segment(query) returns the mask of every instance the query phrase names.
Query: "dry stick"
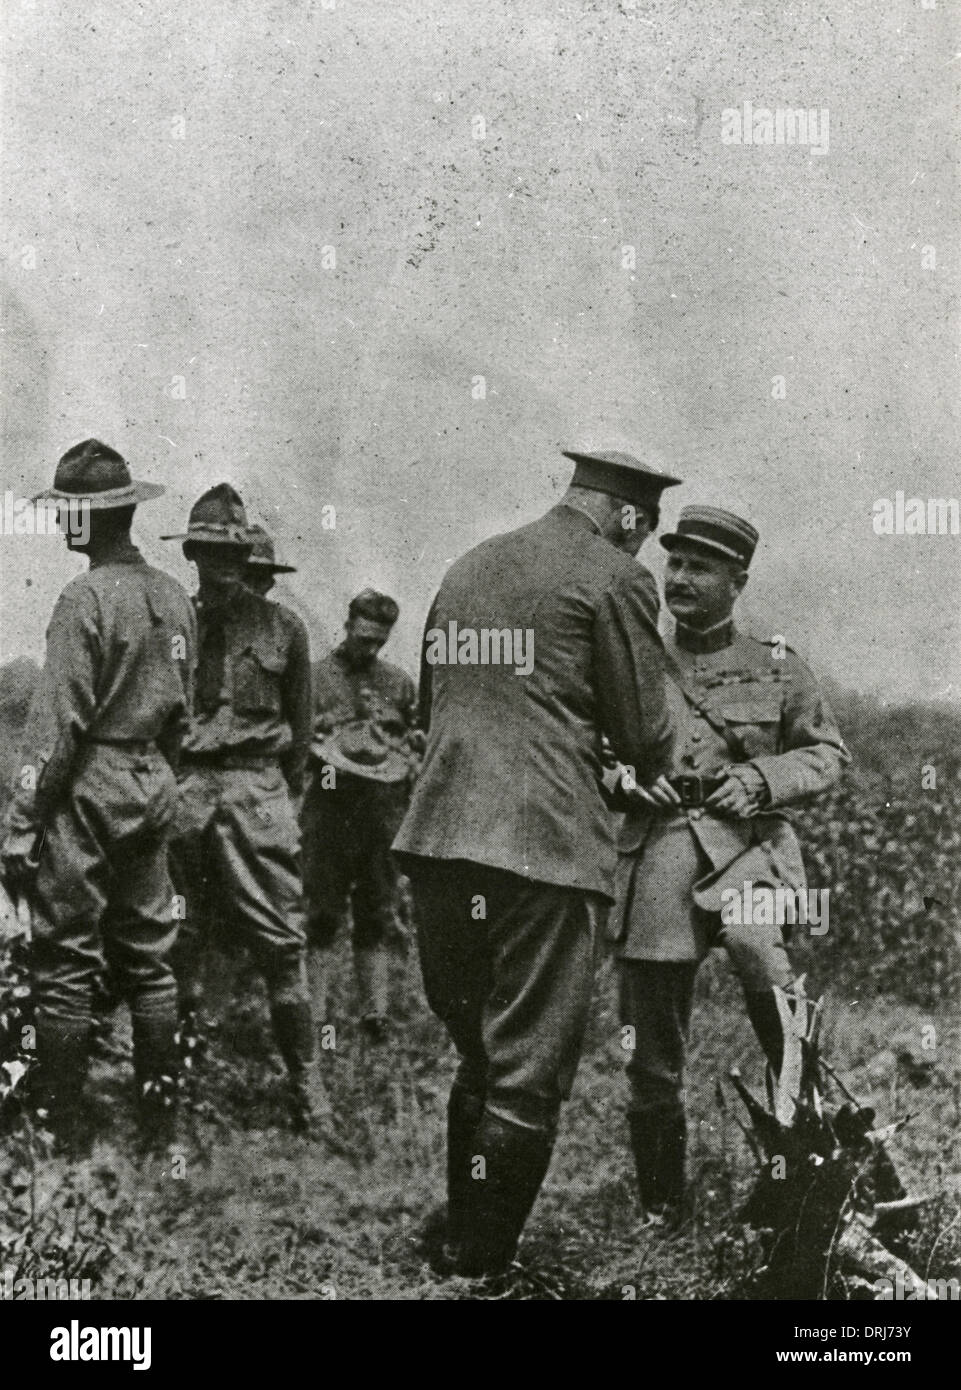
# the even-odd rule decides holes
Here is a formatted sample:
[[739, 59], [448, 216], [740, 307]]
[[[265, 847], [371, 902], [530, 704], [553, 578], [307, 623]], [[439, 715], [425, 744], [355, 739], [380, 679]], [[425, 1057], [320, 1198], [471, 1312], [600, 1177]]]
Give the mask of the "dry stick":
[[846, 1210], [852, 1201], [857, 1182], [857, 1178], [861, 1176], [862, 1169], [852, 1179], [848, 1193], [838, 1212], [837, 1218], [827, 1250], [823, 1273], [822, 1290], [822, 1301], [827, 1301], [827, 1293], [828, 1273], [831, 1262], [831, 1258], [837, 1243], [838, 1235]]
[[945, 1228], [939, 1233], [934, 1242], [929, 1253], [925, 1271], [925, 1281], [927, 1285], [929, 1279], [930, 1271], [935, 1251], [942, 1238], [961, 1220], [961, 1212], [958, 1212]]
[[890, 1214], [901, 1211], [913, 1210], [933, 1200], [933, 1194], [928, 1196], [910, 1197], [910, 1196], [895, 1200], [874, 1203], [873, 1216]]
[[851, 1092], [831, 1065], [821, 1057], [819, 1055], [815, 1060], [820, 1067], [833, 1079], [846, 1098], [860, 1110], [865, 1108], [862, 1102]]

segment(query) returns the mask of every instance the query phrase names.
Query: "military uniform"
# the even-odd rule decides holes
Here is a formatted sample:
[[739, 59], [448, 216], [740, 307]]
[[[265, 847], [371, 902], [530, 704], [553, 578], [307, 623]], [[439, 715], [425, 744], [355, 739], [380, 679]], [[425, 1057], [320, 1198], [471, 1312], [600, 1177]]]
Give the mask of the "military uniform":
[[[403, 818], [409, 796], [409, 779], [388, 783], [335, 768], [333, 777], [325, 776], [326, 764], [317, 758], [309, 780], [301, 816], [308, 938], [317, 947], [329, 947], [350, 909], [353, 922], [353, 947], [361, 1013], [368, 1018], [382, 1017], [387, 1011], [386, 943], [398, 932], [398, 872], [390, 847]], [[401, 669], [377, 658], [359, 669], [351, 665], [343, 643], [313, 669], [315, 729], [321, 738], [343, 726], [370, 721], [390, 743], [405, 747], [416, 724], [416, 691], [413, 680]]]
[[229, 902], [229, 927], [251, 951], [265, 975], [274, 1003], [307, 1001], [298, 828], [292, 798], [301, 792], [310, 729], [309, 714], [310, 684], [307, 632], [299, 618], [287, 609], [243, 589], [222, 610], [209, 611], [197, 600], [199, 658], [196, 717], [184, 741], [174, 855], [178, 880], [189, 886], [188, 911], [178, 952], [178, 969], [185, 1000], [195, 1001], [199, 982], [193, 968], [212, 893], [221, 913]]
[[[428, 731], [425, 759], [395, 846], [411, 879], [426, 997], [459, 1049], [460, 1065], [448, 1106], [448, 1231], [463, 1273], [495, 1273], [509, 1262], [550, 1160], [560, 1108], [573, 1081], [588, 1015], [594, 967], [615, 866], [613, 827], [600, 787], [601, 734], [605, 731], [621, 757], [656, 775], [670, 751], [656, 592], [650, 573], [603, 537], [590, 514], [562, 504], [529, 525], [482, 543], [450, 567], [429, 614], [421, 672], [421, 723]], [[511, 630], [536, 643], [527, 675], [506, 664], [459, 664], [456, 655], [432, 665], [435, 636], [453, 631]], [[653, 476], [626, 456], [590, 457], [588, 487], [627, 499], [647, 501], [671, 480]], [[471, 1159], [479, 1153], [486, 1159], [486, 1181], [471, 1181]]]
[[[33, 893], [32, 981], [36, 1004], [39, 1103], [51, 1113], [53, 1126], [68, 1138], [80, 1119], [81, 1091], [86, 1072], [94, 988], [108, 965], [131, 1010], [141, 1118], [153, 1124], [158, 1110], [171, 1109], [176, 1071], [176, 989], [169, 957], [176, 933], [173, 887], [167, 868], [167, 843], [176, 802], [173, 762], [189, 718], [195, 638], [194, 614], [186, 593], [172, 578], [148, 565], [126, 534], [91, 552], [90, 570], [72, 581], [59, 597], [48, 628], [46, 663], [25, 739], [25, 775], [31, 767], [39, 778], [21, 777], [10, 812], [5, 858], [44, 831]], [[61, 462], [52, 498], [77, 497], [93, 486], [89, 499], [95, 511], [131, 505], [163, 490], [132, 482], [118, 455], [89, 440], [73, 472]]]
[[[175, 880], [185, 902], [185, 915], [175, 958], [183, 1017], [190, 1032], [202, 993], [202, 966], [211, 922], [218, 918], [226, 935], [226, 950], [237, 944], [248, 947], [267, 984], [275, 1038], [295, 1084], [294, 1111], [308, 1096], [300, 1081], [313, 1066], [315, 1051], [307, 985], [298, 823], [292, 799], [301, 793], [311, 728], [311, 695], [308, 635], [302, 621], [288, 609], [256, 594], [238, 582], [219, 596], [197, 596], [198, 649], [195, 716], [183, 746], [175, 835], [170, 852]], [[225, 543], [244, 549], [247, 527], [240, 498], [226, 485], [218, 485], [194, 506], [187, 538], [189, 544], [216, 544], [214, 525], [225, 527]], [[211, 523], [202, 513], [233, 518]]]
[[[789, 647], [740, 634], [727, 619], [704, 633], [678, 624], [674, 637], [664, 639], [669, 669], [676, 674], [668, 689], [676, 732], [670, 777], [687, 805], [674, 811], [634, 804], [620, 832], [616, 908], [610, 921], [619, 963], [621, 1022], [634, 1028], [634, 1046], [627, 1069], [631, 1090], [630, 1117], [642, 1191], [674, 1204], [683, 1185], [683, 1065], [697, 967], [712, 946], [723, 946], [743, 986], [748, 1011], [769, 1060], [778, 1065], [782, 1040], [772, 986], [790, 990], [793, 974], [780, 926], [722, 923], [720, 908], [725, 887], [742, 893], [745, 882], [799, 890], [807, 884], [800, 849], [785, 809], [827, 789], [849, 758], [832, 714], [807, 666]], [[759, 780], [760, 810], [744, 819], [721, 815], [702, 804], [714, 785], [730, 767], [753, 769]]]

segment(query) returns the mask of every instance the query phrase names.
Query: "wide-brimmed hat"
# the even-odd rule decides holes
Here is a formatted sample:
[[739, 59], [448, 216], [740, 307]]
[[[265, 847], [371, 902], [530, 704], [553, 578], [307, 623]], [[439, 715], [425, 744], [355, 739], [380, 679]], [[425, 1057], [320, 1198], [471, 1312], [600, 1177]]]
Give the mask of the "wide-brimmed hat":
[[406, 779], [410, 771], [411, 761], [401, 750], [386, 740], [377, 726], [369, 721], [352, 721], [339, 726], [313, 742], [311, 750], [313, 756], [336, 769], [364, 779], [382, 783], [398, 783]]
[[263, 527], [255, 524], [248, 528], [248, 535], [253, 543], [253, 550], [248, 559], [248, 565], [268, 570], [274, 574], [296, 572], [296, 567], [277, 562], [275, 558], [275, 548], [273, 540]]
[[224, 544], [250, 550], [253, 544], [250, 534], [245, 509], [239, 493], [228, 483], [220, 483], [204, 492], [190, 510], [186, 533], [160, 536], [164, 540], [192, 541], [207, 544]]
[[166, 491], [163, 486], [133, 479], [126, 461], [113, 449], [96, 439], [88, 439], [75, 446], [62, 456], [56, 468], [53, 486], [36, 495], [32, 501], [51, 500], [82, 504], [92, 510], [103, 510], [132, 506], [158, 497]]
[[749, 568], [760, 534], [752, 524], [730, 512], [709, 506], [691, 505], [681, 509], [675, 532], [666, 534], [660, 538], [660, 544], [669, 552], [682, 543], [696, 546], [735, 561], [745, 569]]

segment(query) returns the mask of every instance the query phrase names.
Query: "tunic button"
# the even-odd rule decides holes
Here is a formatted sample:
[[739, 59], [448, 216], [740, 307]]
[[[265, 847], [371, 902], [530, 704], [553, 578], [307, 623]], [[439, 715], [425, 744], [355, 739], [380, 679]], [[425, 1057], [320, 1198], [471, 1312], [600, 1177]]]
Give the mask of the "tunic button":
[[702, 735], [698, 732], [694, 732], [691, 737], [693, 742], [700, 742]]
[[701, 810], [697, 809], [693, 809], [689, 811], [690, 818], [693, 820], [696, 820], [700, 818], [702, 814]]

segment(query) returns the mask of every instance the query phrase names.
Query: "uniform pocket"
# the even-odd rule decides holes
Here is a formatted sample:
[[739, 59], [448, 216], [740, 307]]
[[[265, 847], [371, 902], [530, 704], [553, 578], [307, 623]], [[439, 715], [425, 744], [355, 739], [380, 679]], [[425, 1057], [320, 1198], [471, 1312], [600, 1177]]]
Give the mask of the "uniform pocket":
[[284, 655], [275, 650], [249, 646], [233, 659], [233, 702], [235, 710], [241, 713], [256, 714], [279, 714], [281, 710], [281, 679], [286, 664]]
[[768, 700], [744, 701], [724, 707], [719, 711], [730, 727], [746, 758], [777, 752], [778, 748], [781, 718], [781, 708], [779, 703]]
[[159, 758], [141, 777], [141, 786], [147, 798], [148, 809], [147, 820], [152, 829], [166, 830], [174, 824], [179, 808], [178, 788], [174, 773], [165, 759]]

